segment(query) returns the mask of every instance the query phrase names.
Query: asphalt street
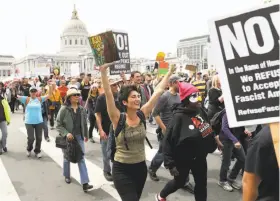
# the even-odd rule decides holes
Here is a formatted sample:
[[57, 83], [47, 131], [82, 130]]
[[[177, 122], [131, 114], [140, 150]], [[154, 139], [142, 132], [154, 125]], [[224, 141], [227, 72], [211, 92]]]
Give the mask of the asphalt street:
[[[71, 164], [71, 175], [73, 179], [72, 184], [65, 184], [62, 172], [62, 166], [63, 158], [62, 151], [55, 147], [54, 139], [57, 134], [57, 130], [50, 130], [51, 143], [43, 140], [42, 147], [43, 158], [39, 159], [35, 158], [34, 153], [29, 159], [26, 155], [26, 144], [27, 140], [22, 111], [19, 111], [11, 116], [11, 123], [8, 127], [8, 152], [0, 156], [0, 201], [90, 201], [97, 200], [108, 201], [121, 200], [118, 195], [112, 182], [105, 181], [103, 175], [102, 155], [97, 132], [94, 133], [96, 143], [86, 142], [86, 163], [91, 184], [94, 185], [94, 190], [84, 193], [79, 182], [80, 178], [78, 168], [76, 164]], [[208, 201], [236, 201], [241, 200], [241, 192], [235, 190], [234, 192], [227, 192], [217, 185], [221, 161], [219, 152], [208, 155]], [[153, 182], [148, 176], [141, 200], [146, 201], [155, 201], [154, 197], [172, 177], [163, 166], [157, 173], [160, 178], [160, 182]], [[153, 146], [152, 151], [146, 144], [146, 152], [147, 164], [148, 166], [157, 150], [158, 146], [155, 130], [155, 126], [148, 125], [148, 136]], [[177, 192], [169, 196], [167, 200], [174, 201], [194, 201], [193, 195], [183, 190], [178, 190]], [[190, 180], [193, 182], [192, 175]]]

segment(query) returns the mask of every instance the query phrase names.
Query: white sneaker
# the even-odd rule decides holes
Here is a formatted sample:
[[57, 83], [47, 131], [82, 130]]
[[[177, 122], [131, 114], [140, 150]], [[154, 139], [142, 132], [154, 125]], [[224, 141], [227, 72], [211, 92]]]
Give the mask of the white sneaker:
[[36, 154], [37, 159], [38, 158], [42, 158], [42, 154], [41, 153], [37, 153], [39, 154]]
[[226, 191], [232, 192], [233, 190], [232, 186], [226, 181], [227, 182], [223, 182], [219, 181], [218, 184], [220, 186]]
[[26, 152], [27, 157], [30, 157], [31, 156], [31, 152], [29, 151]]

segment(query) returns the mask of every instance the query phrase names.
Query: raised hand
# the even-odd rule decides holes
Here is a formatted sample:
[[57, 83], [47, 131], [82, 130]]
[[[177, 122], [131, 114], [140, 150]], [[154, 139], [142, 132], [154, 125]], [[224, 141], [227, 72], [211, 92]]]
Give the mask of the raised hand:
[[103, 72], [107, 70], [107, 68], [115, 64], [115, 62], [111, 62], [113, 63], [106, 63], [99, 67], [100, 72]]
[[172, 75], [176, 70], [176, 64], [175, 66], [174, 64], [170, 66], [169, 69], [168, 74]]

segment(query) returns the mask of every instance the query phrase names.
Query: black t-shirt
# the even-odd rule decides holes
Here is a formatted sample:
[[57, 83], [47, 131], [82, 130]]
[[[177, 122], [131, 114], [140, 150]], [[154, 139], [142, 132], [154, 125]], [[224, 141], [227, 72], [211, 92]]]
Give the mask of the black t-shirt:
[[31, 86], [30, 84], [22, 84], [20, 88], [21, 91], [23, 91], [23, 95], [25, 96], [29, 96], [29, 90]]
[[222, 95], [222, 91], [218, 89], [214, 88], [211, 88], [208, 93], [209, 100], [208, 113], [208, 118], [211, 119], [214, 115], [215, 114], [225, 108], [224, 103], [222, 103], [217, 99]]
[[[96, 102], [95, 113], [101, 113], [102, 122], [101, 122], [103, 130], [107, 135], [109, 135], [109, 131], [111, 123], [111, 121], [110, 119], [107, 111], [106, 100], [105, 94], [103, 94], [98, 97]], [[121, 111], [121, 106], [118, 100], [117, 96], [115, 96], [115, 104], [117, 108]]]
[[252, 142], [252, 143], [248, 149], [246, 158], [245, 171], [251, 173], [253, 173], [259, 176], [261, 180], [258, 191], [259, 193], [257, 201], [279, 201], [279, 170], [275, 153], [269, 126], [265, 126], [255, 137]]
[[91, 85], [89, 83], [87, 84], [81, 84], [80, 88], [81, 92], [82, 100], [85, 101], [87, 100]]

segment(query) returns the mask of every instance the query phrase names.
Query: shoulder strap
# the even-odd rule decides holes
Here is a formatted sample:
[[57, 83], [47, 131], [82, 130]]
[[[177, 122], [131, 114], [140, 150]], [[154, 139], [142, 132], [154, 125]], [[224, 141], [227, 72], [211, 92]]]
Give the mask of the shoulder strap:
[[142, 123], [144, 124], [146, 130], [146, 120], [145, 115], [142, 110], [138, 110], [137, 113], [137, 115]]
[[[144, 124], [145, 128], [146, 131], [146, 120], [145, 115], [142, 110], [138, 110], [137, 113], [137, 115], [142, 123]], [[146, 137], [145, 136], [146, 141], [151, 149], [153, 149], [153, 148], [148, 138]]]
[[126, 117], [125, 113], [120, 113], [120, 117], [116, 128], [114, 133], [115, 135], [116, 138], [123, 129], [124, 128], [125, 128]]

